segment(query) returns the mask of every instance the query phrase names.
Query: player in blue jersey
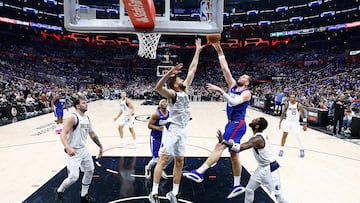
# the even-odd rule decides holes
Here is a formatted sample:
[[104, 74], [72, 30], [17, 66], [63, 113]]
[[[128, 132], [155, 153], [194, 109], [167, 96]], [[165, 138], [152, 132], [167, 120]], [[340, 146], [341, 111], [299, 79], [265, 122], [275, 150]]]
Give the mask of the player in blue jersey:
[[[151, 129], [150, 138], [150, 146], [152, 154], [152, 158], [145, 167], [145, 176], [148, 180], [151, 176], [151, 169], [155, 166], [158, 161], [159, 157], [159, 150], [162, 142], [163, 132], [165, 129], [166, 131], [165, 125], [169, 122], [166, 120], [170, 117], [170, 113], [167, 108], [168, 104], [166, 99], [161, 99], [159, 103], [159, 105], [155, 113], [153, 113], [148, 123], [148, 128]], [[167, 179], [167, 175], [163, 169], [162, 177], [166, 179]], [[172, 160], [169, 159], [168, 163], [164, 168], [169, 164]]]
[[57, 126], [56, 127], [55, 132], [56, 134], [60, 134], [62, 130], [63, 126], [63, 120], [64, 112], [64, 108], [66, 108], [66, 97], [65, 93], [59, 92], [60, 93], [56, 93], [56, 94], [52, 100], [52, 106], [54, 114], [57, 120], [56, 121]]
[[[226, 198], [229, 199], [237, 196], [245, 192], [245, 188], [240, 184], [241, 176], [241, 163], [239, 157], [239, 151], [240, 141], [246, 131], [245, 117], [247, 108], [250, 102], [251, 94], [248, 87], [251, 83], [251, 78], [247, 75], [242, 75], [237, 81], [233, 78], [229, 68], [222, 49], [219, 43], [214, 43], [213, 45], [218, 54], [219, 60], [223, 74], [228, 85], [229, 93], [226, 92], [218, 86], [208, 83], [207, 88], [212, 91], [219, 92], [227, 102], [227, 106], [226, 109], [228, 121], [225, 127], [224, 140], [234, 143], [233, 147], [229, 149], [231, 157], [233, 174], [234, 178], [233, 186]], [[208, 158], [198, 169], [190, 171], [183, 171], [183, 176], [194, 181], [199, 183], [203, 181], [204, 179], [202, 174], [211, 166], [217, 162], [221, 156], [222, 152], [228, 148], [224, 145], [218, 143]]]

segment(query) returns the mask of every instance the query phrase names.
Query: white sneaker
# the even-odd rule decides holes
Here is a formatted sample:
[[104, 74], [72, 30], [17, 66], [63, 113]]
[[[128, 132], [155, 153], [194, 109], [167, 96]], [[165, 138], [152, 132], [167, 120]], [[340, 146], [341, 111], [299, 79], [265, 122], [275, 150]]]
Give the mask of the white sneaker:
[[132, 143], [134, 144], [131, 144], [129, 148], [132, 149], [136, 149], [137, 148], [137, 144], [136, 143]]
[[125, 144], [124, 143], [120, 143], [118, 146], [118, 148], [124, 148], [125, 146]]
[[145, 167], [145, 177], [146, 179], [150, 179], [151, 177], [151, 170], [148, 166], [147, 164]]
[[178, 203], [178, 198], [179, 197], [175, 196], [171, 191], [166, 194], [166, 198], [171, 202], [169, 203]]

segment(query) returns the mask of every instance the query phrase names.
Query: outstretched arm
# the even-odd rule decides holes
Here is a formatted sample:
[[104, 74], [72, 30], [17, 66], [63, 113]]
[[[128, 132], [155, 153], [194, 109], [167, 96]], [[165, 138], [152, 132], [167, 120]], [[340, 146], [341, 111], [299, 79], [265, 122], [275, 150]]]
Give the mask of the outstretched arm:
[[201, 39], [199, 38], [198, 37], [195, 41], [196, 46], [196, 50], [192, 61], [189, 67], [188, 73], [186, 78], [183, 83], [186, 88], [186, 91], [189, 91], [189, 87], [191, 84], [195, 75], [195, 73], [197, 69], [200, 53], [205, 45], [201, 45]]
[[251, 137], [247, 142], [240, 144], [240, 146], [238, 147], [234, 147], [235, 142], [229, 141], [224, 140], [222, 134], [220, 130], [217, 131], [217, 136], [219, 143], [223, 144], [235, 151], [241, 151], [246, 150], [251, 148], [255, 148], [259, 149], [264, 148], [265, 144], [265, 142], [262, 137], [258, 136]]
[[249, 90], [245, 91], [239, 95], [232, 97], [222, 89], [219, 87], [210, 83], [206, 83], [208, 84], [206, 85], [209, 90], [215, 91], [220, 93], [230, 105], [234, 106], [250, 100], [251, 98], [251, 94]]
[[212, 43], [212, 45], [215, 49], [217, 51], [220, 64], [221, 68], [222, 71], [226, 81], [229, 88], [233, 87], [236, 83], [235, 79], [233, 79], [232, 75], [228, 66], [228, 64], [222, 49], [221, 46], [220, 42], [216, 42], [218, 43]]

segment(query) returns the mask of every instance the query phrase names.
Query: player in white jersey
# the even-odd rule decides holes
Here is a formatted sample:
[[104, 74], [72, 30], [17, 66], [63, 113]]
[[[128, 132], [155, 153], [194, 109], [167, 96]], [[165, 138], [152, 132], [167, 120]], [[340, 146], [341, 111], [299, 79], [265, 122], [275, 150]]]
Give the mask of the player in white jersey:
[[[198, 63], [200, 53], [204, 46], [201, 45], [201, 39], [196, 39], [195, 43], [196, 45], [196, 50], [185, 80], [180, 79], [177, 75], [181, 70], [184, 64], [178, 64], [174, 67], [159, 80], [156, 86], [156, 90], [164, 97], [167, 98], [170, 113], [170, 117], [166, 126], [167, 130], [164, 131], [165, 139], [162, 139], [162, 145], [159, 152], [159, 160], [155, 168], [154, 172], [152, 192], [149, 196], [150, 203], [155, 203], [159, 202], [158, 193], [159, 184], [162, 172], [162, 171], [170, 156], [174, 156], [173, 183], [172, 191], [168, 192], [166, 196], [170, 201], [172, 203], [177, 202], [177, 198], [179, 191], [179, 184], [180, 184], [182, 168], [184, 164], [184, 159], [186, 144], [186, 126], [190, 119], [190, 114], [189, 97], [187, 93], [195, 75]], [[165, 83], [167, 83], [167, 87], [165, 87]]]
[[136, 148], [136, 135], [134, 130], [135, 116], [134, 111], [135, 113], [135, 108], [132, 102], [128, 97], [127, 99], [127, 95], [125, 91], [121, 91], [120, 105], [121, 109], [117, 116], [114, 119], [114, 121], [118, 120], [118, 130], [120, 138], [120, 143], [119, 147], [124, 147], [124, 143], [123, 140], [124, 134], [123, 129], [124, 125], [127, 125], [132, 136], [133, 142], [131, 146], [131, 148]]
[[[303, 122], [303, 130], [306, 131], [307, 129], [307, 120], [305, 111], [302, 105], [296, 101], [296, 98], [294, 94], [290, 94], [289, 102], [285, 104], [284, 111], [282, 112], [279, 124], [279, 129], [283, 128], [283, 134], [281, 142], [281, 148], [279, 152], [278, 156], [282, 157], [284, 153], [284, 147], [288, 134], [291, 129], [295, 135], [299, 144], [300, 156], [302, 159], [305, 155], [304, 150], [302, 143], [300, 139], [301, 128], [300, 123], [300, 115], [301, 115]], [[285, 121], [282, 126], [282, 122], [285, 117]]]
[[56, 190], [56, 202], [63, 202], [63, 194], [66, 189], [76, 182], [79, 177], [79, 167], [84, 173], [82, 180], [81, 197], [81, 202], [97, 202], [94, 198], [88, 195], [89, 186], [90, 186], [94, 171], [94, 164], [91, 155], [87, 146], [87, 136], [89, 135], [95, 144], [99, 146], [99, 152], [98, 157], [101, 157], [103, 153], [103, 148], [99, 140], [92, 127], [89, 117], [84, 114], [87, 110], [87, 104], [86, 99], [82, 98], [74, 100], [73, 104], [76, 109], [76, 113], [72, 114], [65, 122], [63, 130], [60, 135], [62, 143], [65, 147], [64, 154], [67, 166], [68, 176], [61, 184]]
[[[282, 203], [287, 203], [288, 201], [284, 198], [281, 187], [280, 180], [280, 176], [278, 168], [280, 167], [278, 163], [275, 159], [272, 153], [271, 149], [271, 145], [268, 140], [268, 136], [262, 131], [267, 128], [268, 124], [265, 118], [261, 117], [254, 119], [249, 125], [253, 132], [254, 136], [244, 143], [240, 144], [240, 151], [246, 150], [252, 148], [254, 156], [258, 164], [258, 166], [254, 172], [251, 176], [249, 181], [246, 187], [245, 196], [245, 203], [252, 203], [254, 200], [254, 192], [260, 185], [264, 185], [270, 192], [274, 192], [277, 202]], [[224, 140], [220, 131], [218, 131], [218, 136], [219, 142], [229, 147], [230, 148], [234, 146], [234, 142]]]

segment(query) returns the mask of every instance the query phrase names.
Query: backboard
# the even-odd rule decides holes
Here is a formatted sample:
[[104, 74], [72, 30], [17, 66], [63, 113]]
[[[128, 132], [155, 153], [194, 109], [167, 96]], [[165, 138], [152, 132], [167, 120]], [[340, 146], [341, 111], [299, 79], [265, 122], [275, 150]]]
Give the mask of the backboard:
[[157, 66], [156, 75], [158, 77], [163, 77], [167, 72], [171, 70], [174, 66], [163, 65], [159, 65]]
[[[199, 1], [189, 0], [154, 0], [156, 10], [155, 25], [152, 29], [144, 29], [134, 28], [125, 8], [123, 0], [106, 0], [102, 1], [90, 0], [64, 0], [64, 26], [68, 31], [82, 33], [124, 33], [135, 34], [141, 32], [182, 35], [203, 35], [217, 33], [221, 33], [223, 28], [223, 14], [224, 0], [203, 0]], [[143, 0], [130, 0], [130, 2], [137, 2]]]

